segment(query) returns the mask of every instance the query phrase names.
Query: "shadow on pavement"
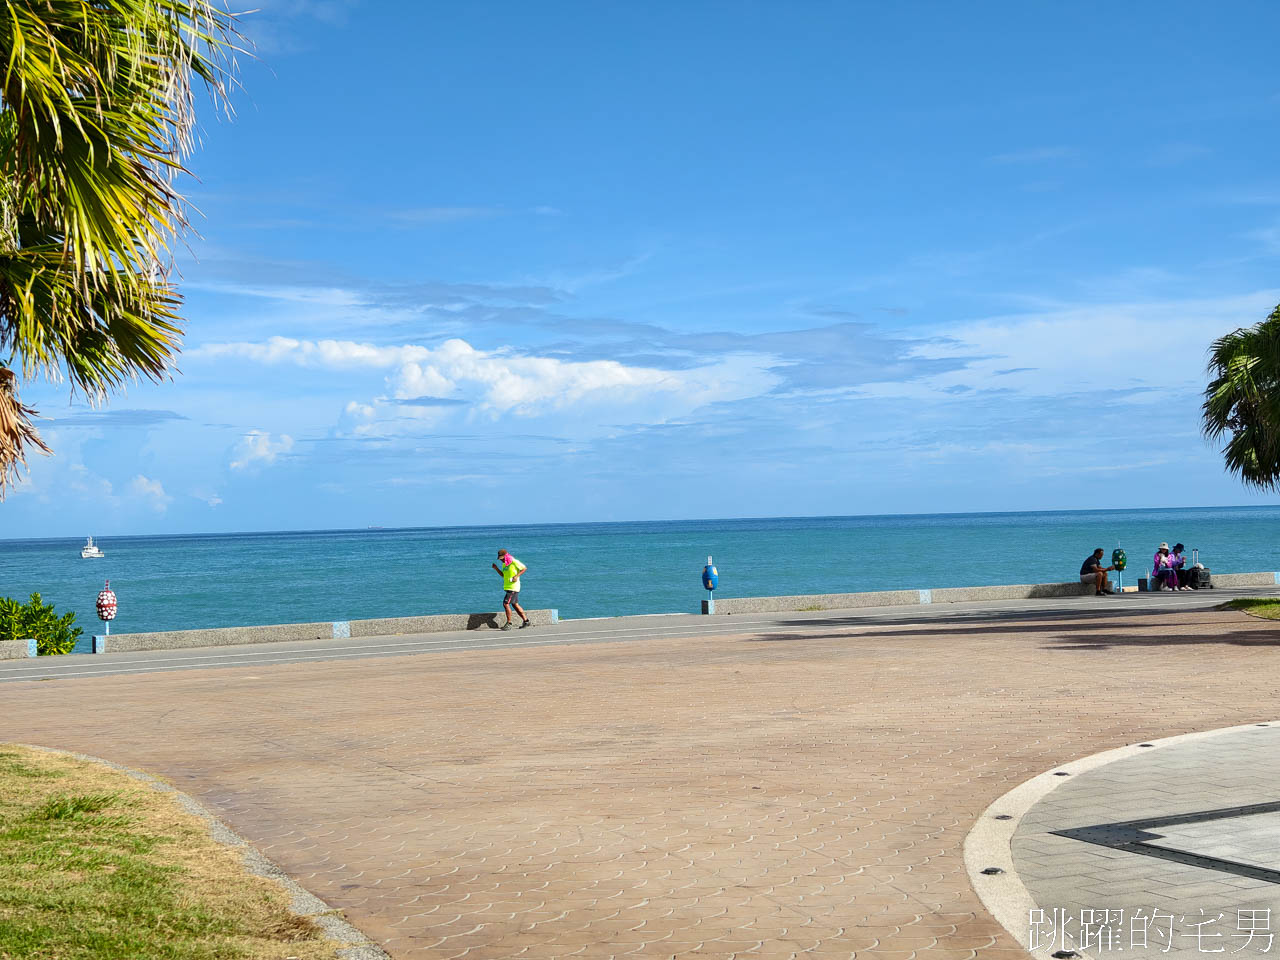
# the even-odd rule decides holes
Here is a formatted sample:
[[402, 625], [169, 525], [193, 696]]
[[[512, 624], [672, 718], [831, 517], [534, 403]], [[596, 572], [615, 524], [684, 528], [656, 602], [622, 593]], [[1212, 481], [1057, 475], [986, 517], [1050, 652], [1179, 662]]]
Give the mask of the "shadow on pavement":
[[1266, 629], [1235, 630], [1229, 633], [1212, 636], [1150, 636], [1115, 634], [1086, 634], [1059, 637], [1054, 643], [1046, 644], [1044, 649], [1059, 651], [1090, 650], [1105, 650], [1114, 647], [1149, 647], [1215, 645], [1256, 646], [1280, 646], [1280, 628]]
[[1002, 621], [1033, 622], [1079, 622], [1083, 620], [1113, 619], [1117, 617], [1147, 617], [1226, 612], [1200, 606], [1187, 608], [1180, 605], [1153, 607], [1141, 606], [1117, 599], [1113, 605], [1105, 608], [1093, 607], [1077, 610], [989, 610], [928, 615], [856, 615], [786, 620], [787, 625], [819, 627], [823, 626], [892, 625], [933, 625], [942, 626], [967, 623], [988, 623]]
[[[1280, 646], [1280, 620], [1273, 626], [1243, 627], [1239, 618], [1224, 622], [1221, 610], [1163, 608], [1152, 609], [1057, 611], [1044, 613], [1008, 612], [925, 618], [846, 617], [789, 621], [797, 627], [828, 627], [829, 631], [756, 634], [745, 642], [762, 643], [837, 640], [941, 640], [948, 636], [1021, 635], [1041, 641], [1042, 649], [1060, 651], [1103, 650], [1118, 646], [1145, 647], [1227, 644], [1241, 646]], [[1149, 625], [1160, 629], [1159, 619], [1177, 614], [1177, 633], [1162, 634], [1149, 632]], [[1140, 617], [1147, 622], [1143, 631], [1126, 634], [1117, 618]], [[829, 628], [858, 630], [854, 633], [832, 632]], [[1186, 635], [1185, 631], [1204, 631]]]

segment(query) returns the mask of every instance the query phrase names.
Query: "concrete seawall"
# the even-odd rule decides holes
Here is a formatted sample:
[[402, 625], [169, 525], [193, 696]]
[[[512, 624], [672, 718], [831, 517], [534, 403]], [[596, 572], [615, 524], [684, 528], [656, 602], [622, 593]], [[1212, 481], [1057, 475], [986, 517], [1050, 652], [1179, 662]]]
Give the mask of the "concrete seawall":
[[[881, 591], [852, 593], [769, 597], [715, 598], [713, 614], [724, 615], [751, 613], [794, 612], [921, 604], [1067, 597], [1088, 595], [1093, 592], [1092, 584], [1070, 581], [1055, 583]], [[1242, 588], [1254, 586], [1274, 586], [1280, 583], [1280, 572], [1213, 574], [1214, 586], [1228, 588]], [[702, 601], [702, 611], [708, 613], [708, 602]], [[1129, 578], [1135, 585], [1138, 577], [1132, 574]]]
[[1213, 585], [1229, 588], [1238, 588], [1256, 586], [1267, 586], [1280, 585], [1280, 572], [1262, 572], [1258, 573], [1218, 574], [1212, 574]]
[[[202, 629], [146, 633], [125, 633], [93, 638], [95, 653], [178, 649], [328, 639], [341, 640], [385, 636], [499, 628], [501, 613], [478, 613]], [[1073, 581], [1060, 583], [901, 590], [793, 596], [717, 598], [713, 606], [716, 615], [830, 610], [943, 603], [1065, 597], [1088, 595], [1093, 587]], [[1213, 583], [1226, 589], [1280, 585], [1280, 572], [1214, 574]], [[0, 643], [0, 660], [27, 657], [26, 641]], [[527, 611], [533, 624], [540, 626], [560, 622], [557, 609]], [[703, 613], [707, 612], [707, 601], [702, 601]]]
[[[498, 613], [475, 613], [430, 616], [201, 629], [147, 633], [125, 633], [95, 638], [94, 653], [142, 651], [328, 639], [337, 639], [499, 628], [502, 615]], [[558, 610], [526, 610], [532, 623], [539, 626], [559, 622]]]
[[[910, 605], [920, 603], [920, 590], [897, 590], [856, 593], [764, 597], [715, 598], [714, 613], [718, 615], [725, 614], [784, 612], [796, 612], [867, 607]], [[708, 604], [703, 600], [703, 613]]]
[[0, 641], [0, 660], [17, 659], [24, 659], [36, 655], [34, 641], [23, 639], [18, 640]]

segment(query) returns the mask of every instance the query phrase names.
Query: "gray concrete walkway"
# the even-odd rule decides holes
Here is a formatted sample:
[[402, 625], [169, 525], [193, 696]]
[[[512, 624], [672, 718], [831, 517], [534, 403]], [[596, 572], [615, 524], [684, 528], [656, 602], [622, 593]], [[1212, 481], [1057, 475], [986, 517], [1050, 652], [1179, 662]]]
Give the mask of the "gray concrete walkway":
[[1236, 596], [1280, 596], [1280, 586], [1190, 592], [968, 602], [805, 612], [716, 616], [673, 614], [562, 621], [556, 624], [506, 632], [488, 630], [444, 632], [339, 640], [316, 640], [215, 647], [0, 661], [0, 683], [23, 680], [83, 677], [389, 657], [417, 654], [528, 648], [537, 646], [624, 642], [669, 637], [717, 637], [744, 633], [786, 634], [799, 629], [978, 622], [1043, 618], [1064, 622], [1119, 616], [1145, 617], [1149, 615], [1210, 609]]

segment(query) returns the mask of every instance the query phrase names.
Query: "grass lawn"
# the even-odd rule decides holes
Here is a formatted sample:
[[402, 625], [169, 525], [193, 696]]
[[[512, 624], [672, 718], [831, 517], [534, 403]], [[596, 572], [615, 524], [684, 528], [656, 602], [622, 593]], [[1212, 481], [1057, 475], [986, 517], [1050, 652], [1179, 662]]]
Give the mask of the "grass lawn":
[[204, 822], [180, 808], [174, 798], [102, 765], [0, 743], [0, 960], [168, 960], [221, 960], [225, 958], [332, 960], [336, 944], [326, 939], [313, 921], [290, 914], [286, 892], [273, 881], [246, 874], [237, 852], [213, 841]]
[[1280, 619], [1280, 599], [1272, 598], [1241, 598], [1228, 601], [1222, 605], [1222, 609], [1231, 609], [1240, 610], [1254, 616], [1267, 619]]

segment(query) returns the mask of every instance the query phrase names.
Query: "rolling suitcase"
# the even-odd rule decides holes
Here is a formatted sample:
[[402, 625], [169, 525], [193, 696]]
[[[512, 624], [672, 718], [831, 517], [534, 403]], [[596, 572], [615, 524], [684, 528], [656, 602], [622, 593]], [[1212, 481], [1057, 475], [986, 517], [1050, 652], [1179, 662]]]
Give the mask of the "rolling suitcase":
[[1213, 589], [1210, 569], [1200, 565], [1198, 549], [1192, 549], [1192, 565], [1189, 571], [1188, 585], [1195, 589]]

